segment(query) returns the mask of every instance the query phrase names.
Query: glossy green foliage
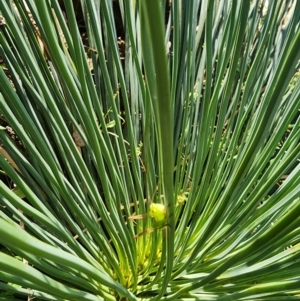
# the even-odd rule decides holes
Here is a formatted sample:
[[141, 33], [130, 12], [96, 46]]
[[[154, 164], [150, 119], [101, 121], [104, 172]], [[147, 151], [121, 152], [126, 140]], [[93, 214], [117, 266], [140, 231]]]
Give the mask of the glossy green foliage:
[[300, 296], [300, 167], [299, 163], [300, 143], [300, 82], [299, 78], [300, 42], [300, 1], [225, 0], [221, 1], [179, 0], [166, 1], [156, 0], [125, 1], [89, 0], [25, 0], [19, 1], [1, 0], [0, 8], [0, 299], [10, 300], [153, 301], [298, 300]]

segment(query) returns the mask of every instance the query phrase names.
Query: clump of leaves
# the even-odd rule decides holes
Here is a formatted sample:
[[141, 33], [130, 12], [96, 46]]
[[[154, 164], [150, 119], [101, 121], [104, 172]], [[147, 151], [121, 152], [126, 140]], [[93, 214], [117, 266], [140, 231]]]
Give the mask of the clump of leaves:
[[0, 4], [0, 53], [6, 69], [0, 68], [0, 110], [2, 127], [0, 131], [0, 164], [4, 181], [0, 184], [0, 290], [14, 299], [59, 300], [292, 300], [299, 298], [300, 222], [299, 184], [300, 122], [300, 82], [299, 78], [300, 40], [299, 19], [300, 1], [179, 1], [107, 1], [81, 0], [83, 22], [78, 25], [72, 2], [51, 0], [2, 0]]

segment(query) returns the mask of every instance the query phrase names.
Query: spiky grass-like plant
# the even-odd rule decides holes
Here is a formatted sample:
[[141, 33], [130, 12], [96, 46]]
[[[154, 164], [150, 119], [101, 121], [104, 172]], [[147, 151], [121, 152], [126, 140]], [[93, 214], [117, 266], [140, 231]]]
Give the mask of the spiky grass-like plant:
[[79, 27], [71, 0], [65, 0], [63, 8], [57, 0], [1, 0], [0, 5], [0, 54], [4, 62], [0, 71], [1, 155], [2, 181], [0, 185], [0, 299], [18, 300], [142, 300], [292, 300], [300, 298], [300, 185], [299, 144], [300, 130], [300, 85], [299, 74], [300, 38], [299, 21], [300, 1], [244, 1], [156, 0], [124, 1], [81, 0], [83, 22]]

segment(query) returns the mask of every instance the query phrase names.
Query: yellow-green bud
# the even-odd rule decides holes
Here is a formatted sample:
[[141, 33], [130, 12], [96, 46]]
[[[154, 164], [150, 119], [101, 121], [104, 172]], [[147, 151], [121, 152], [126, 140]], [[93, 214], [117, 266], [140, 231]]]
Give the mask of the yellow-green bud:
[[155, 222], [162, 224], [166, 222], [166, 218], [167, 212], [166, 206], [162, 204], [152, 203], [150, 205], [150, 211], [149, 215], [153, 218], [154, 218]]

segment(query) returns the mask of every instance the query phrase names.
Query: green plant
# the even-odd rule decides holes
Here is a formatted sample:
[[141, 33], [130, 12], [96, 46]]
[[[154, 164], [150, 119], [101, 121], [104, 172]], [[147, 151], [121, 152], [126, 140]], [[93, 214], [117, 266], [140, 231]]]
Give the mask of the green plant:
[[[57, 1], [26, 0], [20, 1], [1, 0], [0, 5], [0, 53], [6, 69], [0, 68], [1, 157], [2, 181], [0, 185], [0, 281], [1, 299], [74, 300], [295, 300], [300, 297], [300, 185], [299, 144], [300, 130], [300, 82], [299, 78], [300, 40], [299, 19], [300, 1], [201, 1], [197, 0], [81, 1], [84, 26], [79, 28], [71, 0], [65, 0], [63, 9]], [[158, 216], [149, 211], [151, 203], [164, 204], [166, 212]], [[119, 10], [122, 37], [117, 44], [116, 7]], [[153, 218], [133, 219], [135, 215], [149, 215]], [[155, 219], [163, 225], [163, 229], [155, 229]]]

